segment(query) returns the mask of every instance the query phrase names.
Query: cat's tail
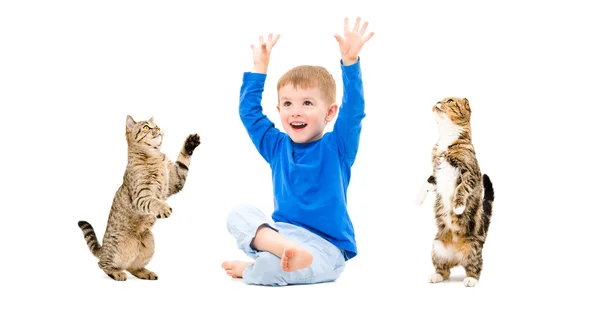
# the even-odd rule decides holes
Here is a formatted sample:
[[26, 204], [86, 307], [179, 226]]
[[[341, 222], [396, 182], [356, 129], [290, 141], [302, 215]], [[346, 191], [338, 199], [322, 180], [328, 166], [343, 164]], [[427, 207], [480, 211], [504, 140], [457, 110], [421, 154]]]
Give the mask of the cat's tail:
[[484, 190], [483, 201], [484, 223], [484, 227], [486, 234], [490, 224], [492, 213], [492, 207], [494, 199], [494, 191], [492, 183], [488, 175], [484, 173], [483, 178], [483, 186]]
[[82, 231], [88, 247], [94, 256], [98, 257], [100, 253], [102, 247], [101, 246], [98, 242], [95, 232], [91, 224], [85, 221], [79, 221], [78, 224]]

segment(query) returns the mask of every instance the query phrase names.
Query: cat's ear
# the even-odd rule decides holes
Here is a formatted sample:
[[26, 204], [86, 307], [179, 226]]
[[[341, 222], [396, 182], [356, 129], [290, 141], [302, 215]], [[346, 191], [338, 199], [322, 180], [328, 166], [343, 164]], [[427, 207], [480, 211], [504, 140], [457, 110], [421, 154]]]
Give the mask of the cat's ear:
[[133, 128], [136, 123], [134, 119], [129, 115], [127, 115], [126, 126], [127, 133], [128, 132], [130, 132]]
[[154, 119], [153, 116], [149, 118], [151, 119], [148, 120], [148, 122], [154, 123]]
[[470, 112], [471, 111], [468, 99], [466, 97], [462, 99], [462, 102], [466, 109], [467, 110]]

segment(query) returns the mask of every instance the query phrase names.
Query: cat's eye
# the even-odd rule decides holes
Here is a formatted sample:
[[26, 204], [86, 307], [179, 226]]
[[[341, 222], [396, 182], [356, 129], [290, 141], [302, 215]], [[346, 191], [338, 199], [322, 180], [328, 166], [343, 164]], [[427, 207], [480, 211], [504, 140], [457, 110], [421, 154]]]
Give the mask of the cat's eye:
[[147, 125], [144, 125], [143, 129], [145, 130], [149, 130], [151, 128]]
[[451, 103], [455, 101], [453, 99], [449, 99], [445, 102], [447, 103]]

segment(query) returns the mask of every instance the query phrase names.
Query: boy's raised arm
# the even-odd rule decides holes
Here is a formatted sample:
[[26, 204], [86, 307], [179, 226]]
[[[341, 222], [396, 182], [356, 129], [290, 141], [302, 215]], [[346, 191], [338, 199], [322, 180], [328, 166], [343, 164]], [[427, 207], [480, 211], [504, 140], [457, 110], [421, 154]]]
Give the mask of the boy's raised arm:
[[253, 71], [244, 73], [243, 78], [243, 83], [240, 92], [239, 113], [243, 124], [254, 145], [266, 161], [270, 163], [275, 149], [283, 135], [266, 116], [263, 112], [261, 102], [271, 51], [273, 47], [279, 39], [279, 35], [274, 36], [270, 34], [266, 43], [261, 35], [259, 39], [259, 46], [251, 45], [253, 52], [253, 60], [254, 64]]
[[335, 37], [338, 42], [341, 55], [342, 67], [343, 89], [343, 95], [338, 117], [334, 126], [333, 132], [336, 136], [341, 153], [348, 161], [353, 162], [356, 156], [358, 149], [362, 120], [365, 116], [364, 110], [365, 106], [362, 77], [359, 60], [359, 54], [362, 47], [375, 33], [371, 32], [366, 36], [364, 35], [369, 22], [365, 22], [359, 30], [361, 18], [359, 16], [356, 21], [352, 30], [349, 27], [347, 17], [344, 21], [344, 35], [335, 34]]

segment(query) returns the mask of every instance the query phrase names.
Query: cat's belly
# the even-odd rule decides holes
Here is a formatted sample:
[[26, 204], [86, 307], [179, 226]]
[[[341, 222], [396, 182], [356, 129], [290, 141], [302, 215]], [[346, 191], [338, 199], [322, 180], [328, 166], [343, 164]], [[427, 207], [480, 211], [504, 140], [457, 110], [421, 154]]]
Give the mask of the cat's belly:
[[459, 176], [459, 172], [458, 168], [451, 166], [446, 160], [442, 160], [440, 164], [436, 170], [436, 178], [437, 192], [440, 196], [442, 202], [446, 213], [450, 213], [452, 206], [452, 199], [456, 189]]
[[435, 240], [433, 244], [433, 249], [434, 255], [443, 260], [450, 263], [459, 264], [462, 262], [466, 255], [464, 247], [460, 249], [452, 244], [445, 244], [439, 240]]
[[168, 197], [170, 182], [169, 162], [164, 162], [163, 167], [164, 165], [164, 179], [162, 183], [162, 195], [160, 195], [161, 200], [166, 200]]

